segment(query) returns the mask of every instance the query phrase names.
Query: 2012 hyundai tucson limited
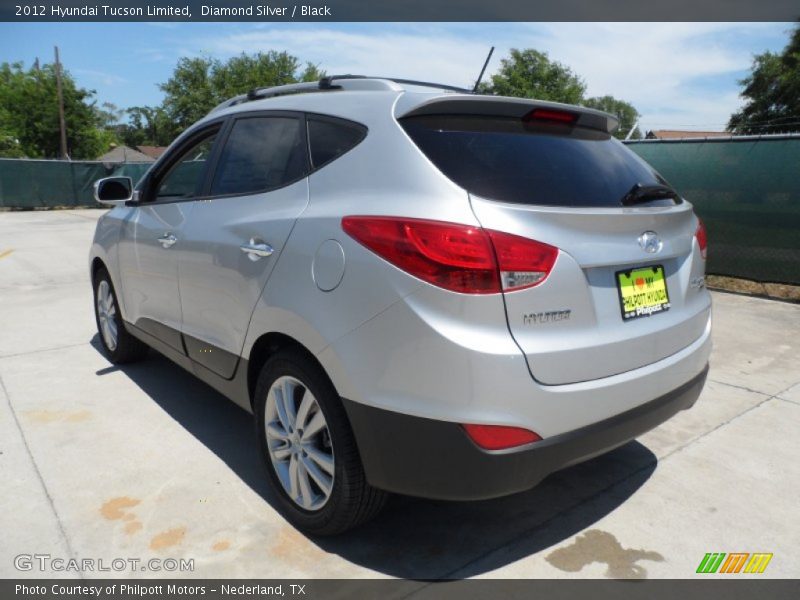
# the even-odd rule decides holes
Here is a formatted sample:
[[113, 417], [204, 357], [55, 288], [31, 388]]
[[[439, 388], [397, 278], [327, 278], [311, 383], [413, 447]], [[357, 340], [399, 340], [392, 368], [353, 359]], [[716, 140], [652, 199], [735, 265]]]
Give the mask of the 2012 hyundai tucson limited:
[[312, 83], [257, 90], [226, 102], [180, 136], [134, 188], [128, 178], [109, 178], [96, 183], [97, 200], [115, 205], [98, 223], [90, 260], [99, 338], [112, 363], [141, 359], [153, 347], [255, 415], [261, 452], [284, 514], [302, 530], [317, 534], [341, 533], [376, 514], [389, 491], [436, 499], [487, 499], [526, 490], [554, 471], [617, 447], [692, 405], [703, 387], [710, 349], [710, 297], [704, 285], [706, 233], [690, 206], [656, 172], [612, 136], [616, 118], [587, 108], [521, 99], [477, 95], [433, 84], [343, 75]]

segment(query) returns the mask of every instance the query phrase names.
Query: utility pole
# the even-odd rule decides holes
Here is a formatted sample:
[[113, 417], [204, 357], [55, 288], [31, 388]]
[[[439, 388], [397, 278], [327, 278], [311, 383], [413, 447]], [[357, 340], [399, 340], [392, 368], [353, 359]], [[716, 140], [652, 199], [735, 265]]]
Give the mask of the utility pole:
[[68, 159], [67, 148], [66, 128], [65, 121], [63, 95], [61, 73], [61, 67], [59, 57], [59, 51], [57, 46], [55, 46], [55, 68], [58, 100], [60, 129], [60, 143], [61, 159]]

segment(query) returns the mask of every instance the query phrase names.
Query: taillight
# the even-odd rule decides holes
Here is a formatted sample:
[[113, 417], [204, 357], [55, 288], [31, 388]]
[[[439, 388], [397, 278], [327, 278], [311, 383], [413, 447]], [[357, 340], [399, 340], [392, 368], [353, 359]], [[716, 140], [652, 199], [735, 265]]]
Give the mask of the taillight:
[[536, 442], [542, 439], [539, 435], [532, 431], [522, 428], [506, 426], [490, 425], [464, 424], [463, 427], [470, 438], [480, 447], [487, 450], [501, 450]]
[[540, 108], [537, 108], [532, 110], [521, 118], [524, 122], [539, 121], [547, 121], [565, 124], [574, 124], [578, 118], [578, 114], [566, 111]]
[[544, 281], [552, 268], [558, 253], [557, 248], [526, 238], [473, 226], [437, 221], [391, 217], [349, 216], [342, 219], [342, 229], [356, 240], [389, 262], [414, 276], [434, 285], [453, 291], [470, 294], [486, 294], [517, 290], [533, 286]]
[[550, 272], [557, 258], [558, 248], [533, 240], [509, 234], [491, 230], [487, 230], [493, 245], [498, 262], [503, 290], [508, 291], [523, 289], [534, 286], [542, 282]]
[[706, 260], [707, 254], [707, 235], [706, 228], [702, 220], [698, 218], [698, 225], [695, 233], [701, 253], [702, 258]]

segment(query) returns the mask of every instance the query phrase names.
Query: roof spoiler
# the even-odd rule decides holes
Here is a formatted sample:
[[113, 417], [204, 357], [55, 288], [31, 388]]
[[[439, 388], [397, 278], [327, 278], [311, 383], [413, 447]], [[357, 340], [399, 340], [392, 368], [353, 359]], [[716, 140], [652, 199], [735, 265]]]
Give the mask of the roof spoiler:
[[620, 124], [618, 118], [608, 113], [585, 107], [551, 102], [500, 96], [482, 95], [449, 95], [432, 98], [414, 106], [404, 112], [400, 108], [396, 118], [429, 115], [479, 115], [516, 118], [520, 119], [531, 113], [535, 108], [575, 115], [574, 125], [610, 133], [614, 133]]

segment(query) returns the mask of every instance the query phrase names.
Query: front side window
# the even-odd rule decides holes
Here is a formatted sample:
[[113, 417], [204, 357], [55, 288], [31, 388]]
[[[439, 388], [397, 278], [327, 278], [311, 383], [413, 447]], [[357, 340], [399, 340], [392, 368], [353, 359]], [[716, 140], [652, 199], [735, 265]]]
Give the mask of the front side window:
[[221, 153], [211, 189], [211, 194], [216, 196], [238, 194], [258, 193], [278, 188], [300, 179], [306, 172], [306, 157], [303, 138], [299, 119], [291, 117], [244, 117], [236, 121]]
[[156, 200], [175, 200], [191, 198], [199, 194], [201, 190], [207, 161], [219, 130], [215, 129], [202, 137], [187, 149], [157, 182], [156, 187]]

